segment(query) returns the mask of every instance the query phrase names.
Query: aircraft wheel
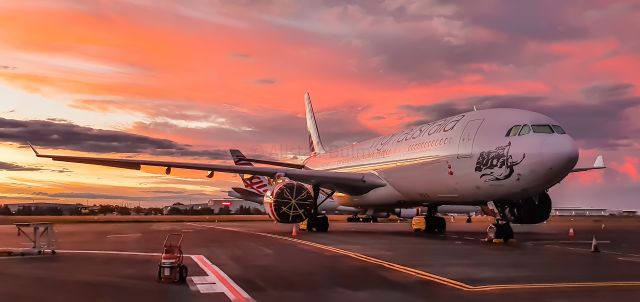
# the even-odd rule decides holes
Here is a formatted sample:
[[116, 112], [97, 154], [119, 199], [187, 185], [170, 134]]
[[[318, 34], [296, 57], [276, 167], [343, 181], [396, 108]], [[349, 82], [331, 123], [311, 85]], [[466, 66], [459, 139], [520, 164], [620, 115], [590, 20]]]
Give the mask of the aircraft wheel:
[[316, 217], [315, 221], [315, 225], [316, 231], [321, 232], [328, 232], [329, 227], [329, 223], [328, 216], [324, 215]]
[[185, 281], [188, 275], [188, 270], [187, 266], [183, 265], [182, 264], [179, 268], [179, 281], [183, 282], [184, 281]]
[[512, 229], [510, 225], [510, 223], [496, 223], [495, 226], [495, 239], [501, 239], [505, 242], [508, 242], [509, 240], [514, 238], [514, 234]]

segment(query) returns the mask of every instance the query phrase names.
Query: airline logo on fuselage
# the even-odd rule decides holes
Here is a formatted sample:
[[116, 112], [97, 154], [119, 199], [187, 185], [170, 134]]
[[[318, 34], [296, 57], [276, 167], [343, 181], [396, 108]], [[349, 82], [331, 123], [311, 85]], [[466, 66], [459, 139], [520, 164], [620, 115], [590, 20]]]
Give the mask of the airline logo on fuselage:
[[511, 141], [507, 145], [496, 147], [495, 149], [481, 152], [477, 160], [475, 168], [475, 172], [481, 172], [480, 178], [486, 182], [493, 181], [500, 181], [508, 179], [513, 175], [515, 170], [514, 167], [520, 164], [525, 158], [524, 152], [521, 159], [514, 161], [512, 155], [509, 154], [511, 145]]
[[452, 131], [460, 121], [464, 118], [465, 114], [463, 114], [429, 123], [387, 136], [384, 136], [374, 141], [370, 148], [374, 148], [378, 151], [393, 144], [416, 139], [441, 133]]

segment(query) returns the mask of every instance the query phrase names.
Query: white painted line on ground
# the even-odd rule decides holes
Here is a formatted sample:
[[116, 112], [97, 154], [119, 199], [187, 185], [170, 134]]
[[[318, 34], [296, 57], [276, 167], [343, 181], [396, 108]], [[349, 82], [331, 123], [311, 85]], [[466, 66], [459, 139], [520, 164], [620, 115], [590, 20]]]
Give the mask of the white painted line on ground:
[[[591, 244], [592, 242], [592, 240], [577, 241], [570, 240], [566, 240], [568, 241], [530, 241], [526, 243], [533, 244], [566, 244], [570, 243], [585, 244]], [[602, 241], [598, 240], [597, 243], [611, 243], [611, 241], [602, 240], [604, 241]]]
[[[209, 261], [208, 259], [201, 255], [190, 256], [208, 275], [216, 280], [216, 284], [220, 287], [213, 287], [203, 286], [202, 289], [199, 285], [198, 288], [201, 292], [208, 290], [222, 289], [221, 291], [226, 294], [231, 301], [254, 301], [251, 297], [230, 278], [220, 269]], [[214, 292], [220, 292], [219, 290]]]
[[472, 240], [476, 240], [476, 238], [468, 237], [462, 237], [465, 239]]
[[618, 258], [619, 260], [630, 261], [636, 262], [640, 262], [640, 258], [625, 258], [622, 257]]
[[136, 233], [132, 234], [117, 234], [109, 235], [105, 236], [108, 238], [123, 237], [133, 237], [142, 236], [142, 234], [140, 233]]

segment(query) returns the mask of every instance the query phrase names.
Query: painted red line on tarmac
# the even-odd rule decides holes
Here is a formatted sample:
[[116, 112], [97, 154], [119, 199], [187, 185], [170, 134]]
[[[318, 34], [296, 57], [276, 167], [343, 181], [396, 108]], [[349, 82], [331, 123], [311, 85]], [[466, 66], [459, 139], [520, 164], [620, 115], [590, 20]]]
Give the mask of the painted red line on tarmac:
[[215, 276], [230, 293], [234, 297], [229, 297], [234, 301], [253, 301], [246, 293], [242, 293], [238, 290], [237, 285], [227, 276], [223, 274], [207, 260], [204, 256], [200, 255], [191, 256], [201, 267], [210, 275]]

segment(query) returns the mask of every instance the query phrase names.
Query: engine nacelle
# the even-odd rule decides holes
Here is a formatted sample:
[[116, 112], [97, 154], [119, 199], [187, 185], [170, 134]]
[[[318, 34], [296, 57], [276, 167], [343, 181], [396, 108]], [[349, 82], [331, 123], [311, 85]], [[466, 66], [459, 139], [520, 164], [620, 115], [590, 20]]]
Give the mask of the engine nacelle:
[[418, 207], [414, 208], [405, 209], [405, 208], [400, 209], [396, 209], [395, 212], [396, 215], [401, 218], [410, 219], [414, 217], [422, 214], [422, 212], [421, 207]]
[[273, 186], [264, 196], [263, 204], [268, 215], [274, 220], [281, 223], [299, 223], [305, 220], [311, 215], [313, 206], [313, 194], [307, 186], [301, 183], [289, 180], [284, 180]]
[[510, 216], [513, 223], [520, 224], [537, 224], [546, 221], [550, 216], [552, 206], [552, 202], [549, 195], [545, 192], [542, 192], [535, 196], [519, 200], [509, 202], [507, 207], [509, 216]]

